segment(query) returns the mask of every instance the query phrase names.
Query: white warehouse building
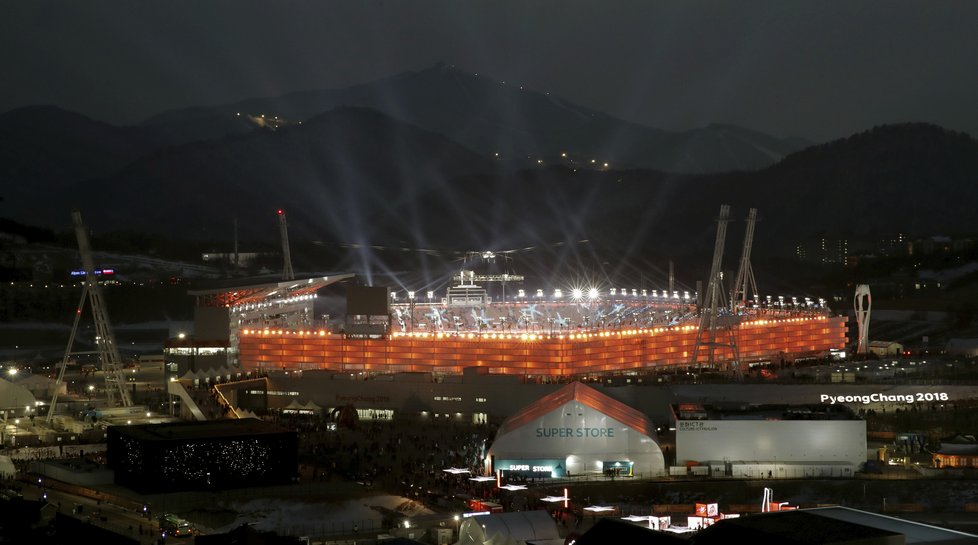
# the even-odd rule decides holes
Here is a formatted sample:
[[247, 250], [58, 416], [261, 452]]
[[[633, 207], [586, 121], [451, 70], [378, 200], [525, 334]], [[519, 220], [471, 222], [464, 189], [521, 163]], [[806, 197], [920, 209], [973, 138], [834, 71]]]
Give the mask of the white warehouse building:
[[867, 461], [866, 422], [857, 416], [847, 407], [835, 405], [737, 405], [726, 407], [709, 406], [693, 403], [672, 405], [676, 435], [676, 466], [670, 469], [671, 475], [687, 473], [720, 477], [763, 478], [850, 477]]

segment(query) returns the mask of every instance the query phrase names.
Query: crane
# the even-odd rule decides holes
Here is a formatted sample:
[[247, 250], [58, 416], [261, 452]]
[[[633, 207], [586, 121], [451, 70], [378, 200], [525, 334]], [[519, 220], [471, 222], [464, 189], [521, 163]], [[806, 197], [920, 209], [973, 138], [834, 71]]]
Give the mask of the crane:
[[[67, 347], [62, 361], [47, 419], [50, 423], [55, 413], [58, 396], [70, 356], [85, 353], [97, 353], [104, 375], [106, 397], [110, 406], [131, 407], [132, 402], [125, 385], [120, 356], [105, 304], [95, 272], [94, 261], [87, 231], [82, 220], [80, 211], [76, 210], [71, 214], [85, 276], [81, 298], [77, 308]], [[73, 352], [73, 347], [86, 300], [91, 308], [95, 329], [95, 350], [91, 352]]]

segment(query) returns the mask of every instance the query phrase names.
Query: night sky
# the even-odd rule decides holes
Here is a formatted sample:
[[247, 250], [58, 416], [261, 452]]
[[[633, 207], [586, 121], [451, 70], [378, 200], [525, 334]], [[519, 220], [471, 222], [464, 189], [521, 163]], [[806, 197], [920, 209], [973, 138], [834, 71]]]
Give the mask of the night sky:
[[977, 135], [978, 45], [978, 3], [949, 1], [792, 2], [788, 1], [721, 2], [532, 0], [448, 1], [367, 0], [347, 1], [167, 0], [113, 1], [5, 1], [0, 22], [3, 75], [0, 87], [0, 112], [30, 104], [53, 104], [116, 124], [134, 123], [166, 109], [222, 103], [301, 90], [342, 87], [428, 67], [442, 60], [463, 70], [560, 96], [571, 101], [653, 127], [680, 130], [716, 123], [732, 123], [782, 136], [799, 136], [818, 141], [841, 137], [884, 123], [922, 120]]

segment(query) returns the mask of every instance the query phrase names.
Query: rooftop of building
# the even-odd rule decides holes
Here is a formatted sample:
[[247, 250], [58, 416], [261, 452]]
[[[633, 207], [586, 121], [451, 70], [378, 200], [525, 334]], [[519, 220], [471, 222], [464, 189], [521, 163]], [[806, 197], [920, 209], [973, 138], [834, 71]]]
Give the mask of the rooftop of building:
[[740, 402], [704, 404], [698, 403], [680, 403], [671, 405], [672, 412], [676, 420], [835, 420], [862, 420], [859, 416], [847, 406], [840, 404], [831, 405], [825, 404], [803, 404], [799, 405], [777, 404], [752, 404]]
[[227, 419], [193, 422], [181, 422], [113, 427], [109, 430], [143, 441], [161, 441], [215, 439], [263, 435], [274, 435], [295, 432], [279, 426], [256, 419]]
[[188, 295], [200, 297], [199, 304], [206, 306], [236, 306], [262, 303], [273, 297], [283, 298], [296, 297], [313, 294], [317, 291], [331, 284], [355, 277], [355, 274], [338, 272], [308, 277], [286, 280], [266, 277], [223, 280], [204, 288], [188, 291]]

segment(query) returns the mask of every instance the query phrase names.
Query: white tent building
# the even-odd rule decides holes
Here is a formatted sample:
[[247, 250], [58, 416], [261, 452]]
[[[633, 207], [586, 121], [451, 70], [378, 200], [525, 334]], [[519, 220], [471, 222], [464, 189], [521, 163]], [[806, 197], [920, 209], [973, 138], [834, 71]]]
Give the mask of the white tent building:
[[487, 456], [488, 469], [525, 477], [560, 477], [569, 474], [600, 473], [608, 474], [653, 476], [665, 474], [664, 456], [655, 438], [655, 427], [644, 414], [579, 382], [574, 382], [526, 407], [502, 424]]
[[513, 512], [471, 517], [464, 520], [459, 529], [459, 540], [456, 545], [523, 545], [529, 541], [535, 544], [547, 544], [562, 545], [565, 541], [560, 536], [556, 523], [547, 511], [530, 511], [526, 512]]
[[45, 399], [50, 400], [57, 388], [59, 395], [63, 395], [67, 393], [67, 383], [62, 382], [59, 386], [56, 380], [40, 375], [28, 373], [20, 373], [8, 379], [8, 381], [25, 388], [36, 398]]
[[12, 383], [6, 380], [0, 379], [0, 411], [2, 415], [0, 418], [19, 417], [29, 416], [36, 408], [36, 398], [27, 388], [21, 385]]
[[16, 478], [17, 472], [16, 468], [12, 460], [9, 456], [0, 455], [0, 478], [7, 479], [12, 479]]

